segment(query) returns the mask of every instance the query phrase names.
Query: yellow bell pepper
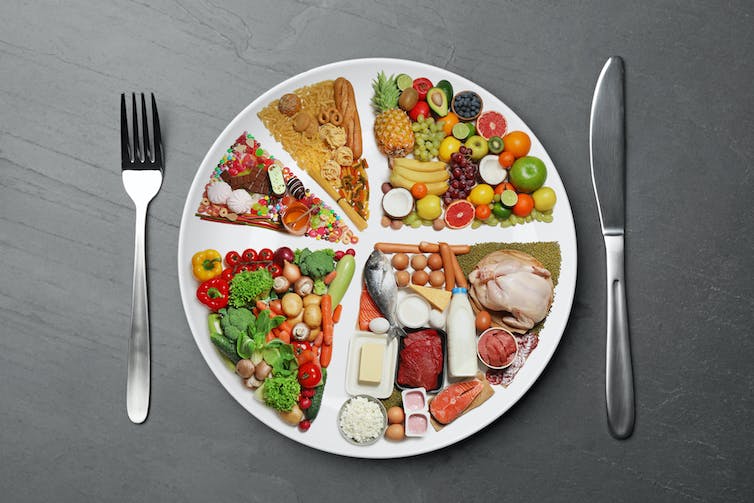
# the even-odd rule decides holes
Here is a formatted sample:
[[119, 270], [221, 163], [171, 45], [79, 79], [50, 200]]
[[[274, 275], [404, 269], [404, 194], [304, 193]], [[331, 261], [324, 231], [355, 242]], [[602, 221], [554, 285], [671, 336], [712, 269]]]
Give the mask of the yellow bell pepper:
[[192, 271], [194, 276], [198, 281], [203, 282], [218, 276], [222, 273], [222, 257], [218, 251], [213, 249], [209, 249], [195, 253], [192, 258]]

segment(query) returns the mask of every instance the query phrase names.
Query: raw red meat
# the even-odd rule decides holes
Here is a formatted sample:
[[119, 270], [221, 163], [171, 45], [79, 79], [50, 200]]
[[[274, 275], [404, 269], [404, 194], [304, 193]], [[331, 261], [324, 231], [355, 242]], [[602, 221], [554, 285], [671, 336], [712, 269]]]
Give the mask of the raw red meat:
[[443, 370], [443, 355], [442, 342], [436, 330], [428, 329], [410, 333], [403, 339], [403, 347], [400, 352], [397, 381], [400, 386], [407, 387], [423, 387], [430, 391], [439, 387], [438, 379]]

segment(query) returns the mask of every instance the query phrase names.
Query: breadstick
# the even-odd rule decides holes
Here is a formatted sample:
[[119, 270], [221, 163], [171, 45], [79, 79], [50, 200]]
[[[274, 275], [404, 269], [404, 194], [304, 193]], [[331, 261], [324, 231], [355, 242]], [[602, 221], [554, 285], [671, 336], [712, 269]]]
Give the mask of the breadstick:
[[[422, 241], [419, 245], [420, 251], [426, 253], [437, 253], [439, 250], [439, 244]], [[457, 255], [462, 255], [466, 254], [470, 252], [470, 245], [449, 245], [453, 253]]]
[[453, 253], [447, 243], [440, 242], [438, 248], [442, 259], [445, 276], [445, 291], [451, 291], [455, 285], [455, 276], [453, 260]]

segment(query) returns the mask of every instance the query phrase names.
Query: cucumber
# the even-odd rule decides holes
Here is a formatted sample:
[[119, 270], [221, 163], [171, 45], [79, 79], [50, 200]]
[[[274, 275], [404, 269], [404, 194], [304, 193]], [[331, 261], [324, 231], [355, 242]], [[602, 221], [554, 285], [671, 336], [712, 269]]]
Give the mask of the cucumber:
[[221, 353], [235, 364], [241, 359], [236, 352], [236, 344], [231, 341], [218, 332], [214, 332], [209, 335], [212, 342]]

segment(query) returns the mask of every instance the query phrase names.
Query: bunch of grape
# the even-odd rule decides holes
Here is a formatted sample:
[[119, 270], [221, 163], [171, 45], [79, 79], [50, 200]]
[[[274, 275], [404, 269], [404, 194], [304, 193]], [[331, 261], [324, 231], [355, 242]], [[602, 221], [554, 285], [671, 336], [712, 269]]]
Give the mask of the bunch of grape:
[[415, 158], [421, 161], [428, 161], [437, 156], [440, 143], [446, 136], [441, 126], [437, 124], [432, 117], [426, 118], [420, 115], [417, 121], [412, 124], [412, 129], [415, 136], [415, 143], [413, 153]]
[[450, 175], [449, 188], [443, 196], [443, 202], [448, 206], [452, 201], [466, 198], [469, 194], [472, 188], [476, 183], [475, 179], [478, 171], [478, 164], [471, 160], [471, 149], [463, 146], [458, 151], [452, 154], [449, 165]]

